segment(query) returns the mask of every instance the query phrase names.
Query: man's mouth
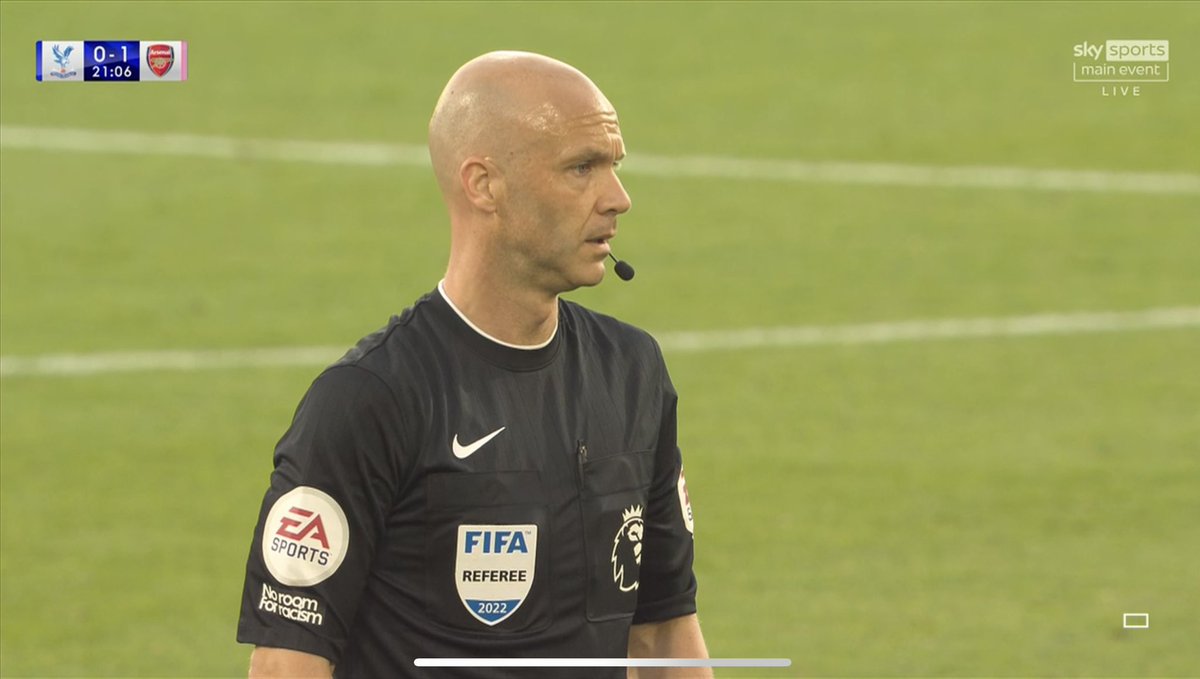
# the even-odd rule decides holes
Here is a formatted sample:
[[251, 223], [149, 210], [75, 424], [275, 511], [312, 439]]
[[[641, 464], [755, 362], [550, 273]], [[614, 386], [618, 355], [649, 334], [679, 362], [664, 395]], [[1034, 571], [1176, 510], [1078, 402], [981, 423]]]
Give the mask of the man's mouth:
[[611, 247], [609, 244], [611, 237], [601, 237], [588, 240], [587, 242], [595, 247], [600, 251], [605, 254], [611, 253]]

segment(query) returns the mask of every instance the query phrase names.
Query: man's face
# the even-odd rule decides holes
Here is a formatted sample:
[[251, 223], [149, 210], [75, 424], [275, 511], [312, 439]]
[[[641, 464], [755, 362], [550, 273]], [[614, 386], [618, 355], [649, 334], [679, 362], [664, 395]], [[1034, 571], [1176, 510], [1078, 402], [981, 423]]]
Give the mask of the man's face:
[[499, 210], [507, 247], [512, 247], [522, 273], [534, 286], [555, 294], [599, 283], [604, 275], [610, 240], [616, 233], [616, 217], [630, 209], [631, 201], [615, 173], [625, 151], [615, 111], [598, 92], [573, 106], [544, 106], [524, 120], [531, 133], [531, 141], [505, 165], [513, 169], [505, 172], [506, 199]]

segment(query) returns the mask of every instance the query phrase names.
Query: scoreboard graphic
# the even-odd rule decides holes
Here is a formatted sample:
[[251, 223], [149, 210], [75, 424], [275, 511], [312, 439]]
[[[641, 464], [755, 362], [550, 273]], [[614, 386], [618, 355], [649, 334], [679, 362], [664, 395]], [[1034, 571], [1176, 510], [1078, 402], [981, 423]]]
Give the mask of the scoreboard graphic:
[[127, 41], [121, 40], [99, 41], [41, 40], [36, 42], [36, 80], [42, 82], [180, 82], [187, 80], [187, 41]]

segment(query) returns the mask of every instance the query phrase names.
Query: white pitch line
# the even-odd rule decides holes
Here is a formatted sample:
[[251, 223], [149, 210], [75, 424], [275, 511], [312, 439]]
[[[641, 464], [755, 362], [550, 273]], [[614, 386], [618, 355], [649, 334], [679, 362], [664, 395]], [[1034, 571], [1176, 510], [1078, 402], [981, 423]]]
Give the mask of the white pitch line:
[[[1200, 307], [1177, 307], [1125, 312], [1061, 313], [1009, 317], [927, 320], [851, 325], [750, 328], [739, 330], [659, 333], [656, 337], [667, 353], [684, 353], [809, 346], [878, 344], [978, 338], [996, 338], [1138, 331], [1178, 328], [1200, 328]], [[7, 356], [0, 358], [0, 377], [72, 376], [145, 371], [186, 371], [283, 366], [325, 366], [335, 361], [349, 348], [328, 346], [217, 350], [174, 350], [29, 356]]]
[[[672, 178], [685, 177], [861, 185], [1092, 192], [1122, 192], [1160, 194], [1200, 194], [1200, 174], [1023, 168], [1000, 166], [948, 166], [853, 162], [756, 159], [710, 156], [666, 156], [632, 153], [624, 163], [622, 172]], [[221, 136], [35, 127], [0, 125], [0, 147], [7, 149], [111, 154], [154, 155], [371, 166], [429, 166], [428, 155], [424, 145], [290, 140], [244, 139]]]
[[1157, 329], [1200, 327], [1200, 307], [1179, 307], [1126, 312], [1061, 313], [1010, 317], [902, 321], [839, 326], [811, 326], [743, 329], [726, 331], [677, 332], [662, 336], [660, 341], [665, 351], [694, 352], [772, 347], [789, 347], [823, 345], [852, 345], [976, 338], [994, 338], [1135, 331]]
[[0, 125], [0, 147], [10, 149], [110, 154], [184, 156], [231, 160], [257, 160], [375, 166], [428, 166], [429, 162], [427, 150], [422, 146], [369, 143], [339, 143], [291, 140], [242, 139], [229, 137], [185, 134], [90, 130], [86, 129], [25, 127]]

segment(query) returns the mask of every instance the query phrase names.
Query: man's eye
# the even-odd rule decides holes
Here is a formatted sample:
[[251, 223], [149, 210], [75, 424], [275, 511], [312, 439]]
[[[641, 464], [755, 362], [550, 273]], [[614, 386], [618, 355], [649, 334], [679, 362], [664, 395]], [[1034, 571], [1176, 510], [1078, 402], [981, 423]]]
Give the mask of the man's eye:
[[593, 165], [589, 162], [585, 162], [572, 167], [573, 172], [574, 172], [578, 175], [586, 175], [591, 169]]

